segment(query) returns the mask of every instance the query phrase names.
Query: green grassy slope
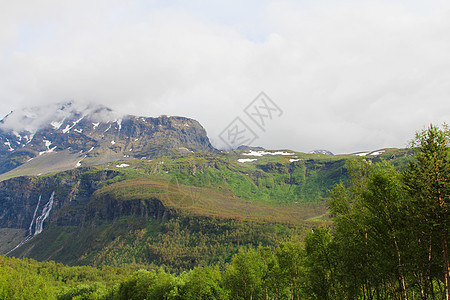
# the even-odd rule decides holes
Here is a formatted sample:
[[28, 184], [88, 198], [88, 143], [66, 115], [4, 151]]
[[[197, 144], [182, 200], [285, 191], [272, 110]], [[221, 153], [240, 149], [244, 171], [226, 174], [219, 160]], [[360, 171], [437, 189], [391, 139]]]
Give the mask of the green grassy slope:
[[[74, 265], [84, 264], [140, 267], [150, 265], [167, 267], [172, 270], [180, 271], [202, 264], [227, 263], [240, 247], [274, 246], [294, 235], [303, 235], [312, 227], [329, 222], [325, 202], [328, 191], [337, 183], [347, 181], [346, 162], [355, 156], [335, 156], [295, 153], [289, 151], [290, 155], [270, 155], [259, 157], [244, 156], [245, 151], [225, 154], [184, 154], [150, 160], [146, 159], [108, 163], [86, 169], [79, 169], [76, 175], [71, 172], [56, 173], [38, 177], [37, 181], [49, 178], [57, 182], [63, 182], [75, 176], [81, 183], [74, 187], [59, 187], [58, 195], [86, 195], [90, 185], [96, 185], [96, 191], [82, 202], [76, 199], [53, 214], [63, 216], [82, 214], [80, 224], [63, 225], [60, 221], [49, 222], [44, 231], [11, 254], [45, 260], [54, 260]], [[406, 152], [393, 150], [381, 155], [401, 167], [407, 161]], [[118, 174], [110, 179], [91, 183], [82, 181], [91, 174], [112, 171]], [[159, 204], [165, 208], [156, 215], [155, 209]], [[253, 161], [239, 162], [240, 159], [257, 159]]]

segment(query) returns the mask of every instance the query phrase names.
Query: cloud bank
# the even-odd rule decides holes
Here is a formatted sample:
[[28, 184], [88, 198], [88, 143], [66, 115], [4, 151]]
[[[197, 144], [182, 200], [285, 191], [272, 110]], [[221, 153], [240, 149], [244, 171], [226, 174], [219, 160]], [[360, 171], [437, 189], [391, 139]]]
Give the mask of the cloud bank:
[[0, 4], [0, 113], [4, 115], [17, 108], [70, 100], [101, 103], [125, 114], [156, 116], [163, 114], [193, 117], [204, 125], [215, 146], [222, 146], [218, 135], [237, 116], [252, 125], [245, 117], [244, 108], [263, 90], [283, 111], [283, 115], [269, 122], [265, 132], [253, 127], [259, 138], [253, 144], [271, 148], [300, 150], [326, 149], [339, 153], [405, 146], [415, 131], [430, 123], [441, 123], [450, 120], [450, 5], [441, 1], [420, 2], [394, 1], [310, 1], [250, 1], [243, 4], [236, 1], [213, 1], [206, 5], [194, 0], [188, 5], [180, 1], [95, 1], [46, 1], [38, 3], [18, 1]]

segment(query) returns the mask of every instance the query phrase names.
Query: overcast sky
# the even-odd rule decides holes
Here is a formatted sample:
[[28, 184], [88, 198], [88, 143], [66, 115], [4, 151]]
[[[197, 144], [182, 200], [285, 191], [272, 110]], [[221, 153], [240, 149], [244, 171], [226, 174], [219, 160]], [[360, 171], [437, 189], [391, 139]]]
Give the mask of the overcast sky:
[[[150, 116], [177, 115], [195, 118], [205, 127], [212, 142], [217, 146], [221, 145], [219, 135], [237, 116], [260, 137], [252, 144], [271, 149], [291, 149], [301, 151], [325, 148], [338, 154], [389, 147], [405, 147], [416, 131], [431, 123], [439, 124], [450, 121], [450, 1], [272, 1], [266, 0], [244, 1], [179, 1], [171, 0], [149, 1], [24, 1], [0, 1], [0, 115], [21, 107], [71, 100], [102, 103], [122, 113]], [[284, 113], [266, 122], [265, 133], [249, 119], [244, 110], [261, 91], [265, 92]]]

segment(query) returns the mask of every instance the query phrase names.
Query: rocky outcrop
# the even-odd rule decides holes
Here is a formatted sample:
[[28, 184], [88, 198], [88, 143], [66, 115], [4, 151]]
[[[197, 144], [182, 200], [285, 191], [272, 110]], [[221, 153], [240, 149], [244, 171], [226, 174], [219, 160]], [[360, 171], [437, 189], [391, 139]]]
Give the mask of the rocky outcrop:
[[[155, 118], [131, 116], [119, 116], [106, 107], [98, 106], [89, 106], [82, 109], [69, 102], [64, 104], [54, 105], [45, 110], [41, 107], [31, 109], [33, 113], [13, 112], [0, 121], [0, 174], [13, 169], [37, 157], [48, 153], [68, 150], [81, 156], [80, 160], [77, 165], [89, 165], [122, 159], [135, 158], [150, 158], [180, 152], [212, 152], [216, 151], [212, 146], [203, 127], [195, 120], [183, 117], [160, 116]], [[68, 168], [74, 168], [73, 164]]]
[[334, 155], [331, 151], [327, 150], [313, 150], [308, 153], [313, 154], [319, 154], [330, 155]]
[[169, 217], [170, 213], [159, 199], [154, 198], [150, 199], [120, 199], [110, 198], [107, 194], [100, 196], [94, 196], [95, 192], [100, 189], [105, 182], [119, 175], [118, 171], [109, 170], [93, 171], [87, 168], [81, 168], [60, 173], [50, 176], [34, 178], [30, 177], [19, 177], [0, 182], [0, 228], [10, 228], [26, 230], [28, 236], [39, 234], [43, 228], [51, 225], [58, 226], [67, 226], [82, 227], [93, 222], [113, 221], [128, 216], [144, 218], [150, 220], [154, 219], [163, 220]]
[[133, 200], [122, 201], [115, 199], [105, 198], [107, 199], [97, 199], [95, 205], [89, 205], [86, 212], [84, 222], [88, 222], [92, 220], [104, 220], [111, 221], [116, 220], [124, 216], [130, 216], [144, 218], [148, 220], [154, 219], [157, 220], [162, 220], [167, 219], [170, 213], [169, 212], [159, 199], [154, 198], [142, 200], [133, 199]]
[[45, 183], [37, 184], [32, 178], [24, 177], [19, 177], [6, 181], [0, 182], [0, 227], [5, 228], [10, 228], [27, 229], [30, 225], [40, 197], [46, 198], [48, 200], [52, 191], [49, 192], [49, 185]]

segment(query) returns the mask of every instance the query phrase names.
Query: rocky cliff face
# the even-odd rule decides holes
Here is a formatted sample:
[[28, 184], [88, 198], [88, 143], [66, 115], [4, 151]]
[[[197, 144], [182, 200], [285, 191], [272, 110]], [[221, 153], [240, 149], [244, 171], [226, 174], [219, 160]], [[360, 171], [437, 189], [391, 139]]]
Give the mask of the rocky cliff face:
[[[28, 229], [32, 222], [33, 218], [42, 214], [43, 208], [50, 198], [50, 197], [56, 186], [53, 180], [38, 182], [31, 178], [23, 177], [19, 177], [6, 181], [0, 182], [0, 210], [2, 213], [0, 216], [0, 227], [5, 228], [9, 228]], [[56, 202], [55, 206], [60, 206], [60, 204]], [[38, 201], [40, 205], [38, 206]]]
[[[19, 177], [0, 182], [0, 229], [21, 229], [26, 231], [21, 241], [21, 245], [26, 243], [39, 234], [47, 227], [69, 226], [80, 228], [104, 222], [113, 222], [123, 217], [131, 216], [145, 219], [149, 221], [154, 220], [162, 220], [169, 217], [170, 213], [157, 198], [143, 200], [137, 199], [125, 200], [104, 197], [93, 197], [94, 193], [107, 181], [115, 177], [120, 173], [111, 170], [93, 171], [84, 168], [80, 168], [55, 175], [37, 178], [27, 177]], [[16, 244], [4, 250], [5, 254], [18, 244]]]
[[179, 152], [211, 152], [215, 151], [210, 142], [204, 129], [197, 121], [187, 118], [162, 116], [155, 118], [131, 116], [119, 116], [109, 109], [101, 106], [89, 106], [81, 108], [69, 102], [64, 104], [33, 108], [26, 111], [12, 112], [0, 121], [0, 174], [26, 163], [32, 164], [34, 159], [53, 153], [67, 151], [77, 155], [75, 162], [65, 168], [68, 168], [130, 158], [149, 158]]

